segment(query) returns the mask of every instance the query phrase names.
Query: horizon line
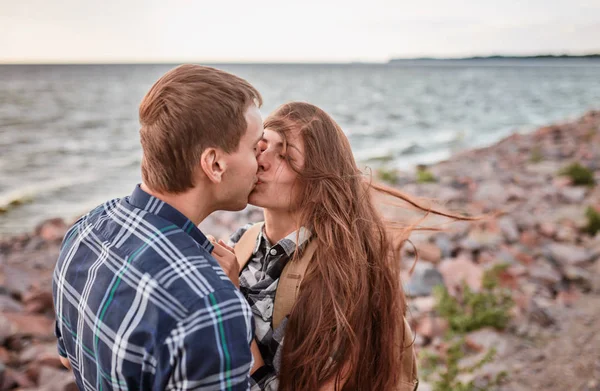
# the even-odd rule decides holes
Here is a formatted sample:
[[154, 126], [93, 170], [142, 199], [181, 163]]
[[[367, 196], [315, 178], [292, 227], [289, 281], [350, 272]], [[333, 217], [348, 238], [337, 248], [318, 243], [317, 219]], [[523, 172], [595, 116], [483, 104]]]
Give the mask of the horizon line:
[[514, 55], [504, 54], [478, 55], [454, 57], [421, 56], [417, 57], [395, 57], [384, 60], [377, 61], [373, 60], [323, 61], [235, 61], [228, 60], [220, 61], [211, 60], [207, 61], [193, 60], [189, 59], [185, 60], [149, 61], [112, 61], [92, 60], [88, 61], [84, 60], [68, 61], [57, 60], [37, 61], [30, 61], [0, 60], [0, 65], [174, 65], [188, 63], [193, 63], [211, 65], [358, 65], [362, 64], [367, 65], [375, 65], [379, 64], [384, 65], [396, 62], [413, 61], [454, 61], [477, 60], [502, 60], [537, 59], [541, 60], [548, 59], [596, 59], [600, 58], [600, 52], [595, 53], [581, 54], [548, 54]]

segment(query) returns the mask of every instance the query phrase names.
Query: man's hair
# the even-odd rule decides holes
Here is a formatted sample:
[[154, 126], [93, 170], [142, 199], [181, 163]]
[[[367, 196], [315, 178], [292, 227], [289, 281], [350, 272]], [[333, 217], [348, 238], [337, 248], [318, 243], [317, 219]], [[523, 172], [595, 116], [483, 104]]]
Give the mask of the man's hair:
[[139, 117], [141, 126], [140, 136], [143, 153], [141, 168], [143, 181], [151, 190], [163, 193], [180, 193], [194, 187], [194, 172], [200, 161], [202, 152], [209, 147], [221, 148], [227, 153], [235, 152], [246, 129], [245, 111], [253, 103], [259, 108], [262, 104], [262, 96], [247, 80], [214, 68], [199, 65], [185, 64], [170, 70], [153, 85], [140, 104]]

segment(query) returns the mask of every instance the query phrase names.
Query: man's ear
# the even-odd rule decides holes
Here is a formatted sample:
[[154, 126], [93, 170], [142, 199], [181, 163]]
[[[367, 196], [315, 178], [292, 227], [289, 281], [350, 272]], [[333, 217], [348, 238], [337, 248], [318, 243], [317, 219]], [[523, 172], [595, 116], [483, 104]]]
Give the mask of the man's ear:
[[226, 168], [226, 163], [224, 157], [224, 152], [217, 148], [206, 148], [201, 155], [200, 164], [203, 171], [210, 181], [214, 183], [221, 183], [223, 174]]

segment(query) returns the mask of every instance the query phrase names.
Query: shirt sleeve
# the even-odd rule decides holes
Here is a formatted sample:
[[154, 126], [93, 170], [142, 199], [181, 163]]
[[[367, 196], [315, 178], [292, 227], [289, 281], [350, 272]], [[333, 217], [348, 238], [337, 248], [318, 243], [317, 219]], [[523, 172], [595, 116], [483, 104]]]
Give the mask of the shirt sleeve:
[[[169, 367], [157, 372], [157, 384], [165, 384], [168, 390], [248, 390], [250, 383], [250, 372], [253, 362], [250, 347], [253, 335], [253, 327], [251, 311], [247, 303], [239, 291], [227, 288], [213, 292], [206, 297], [195, 312], [182, 321], [178, 322], [164, 342], [163, 364]], [[162, 373], [169, 378], [160, 378]]]

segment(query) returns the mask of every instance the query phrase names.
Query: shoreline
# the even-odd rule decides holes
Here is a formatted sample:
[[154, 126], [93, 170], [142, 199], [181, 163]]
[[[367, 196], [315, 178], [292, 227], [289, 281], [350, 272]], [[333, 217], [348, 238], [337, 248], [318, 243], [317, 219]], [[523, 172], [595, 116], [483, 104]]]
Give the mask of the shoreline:
[[[424, 151], [418, 154], [397, 155], [393, 156], [389, 154], [362, 159], [357, 162], [364, 172], [372, 171], [374, 173], [381, 170], [387, 171], [391, 166], [393, 171], [397, 171], [407, 176], [420, 166], [435, 167], [445, 162], [454, 160], [463, 155], [490, 148], [516, 135], [525, 135], [532, 134], [541, 127], [559, 125], [572, 122], [594, 110], [584, 111], [578, 111], [554, 121], [549, 121], [550, 125], [538, 125], [534, 123], [528, 125], [512, 126], [498, 132], [505, 135], [491, 143], [480, 143], [453, 151], [451, 146], [449, 151], [443, 150]], [[25, 223], [20, 223], [21, 219], [14, 216], [10, 218], [14, 225], [8, 222], [6, 226], [0, 226], [0, 241], [34, 232], [44, 221], [60, 218], [68, 222], [76, 221], [82, 215], [103, 201], [95, 202], [89, 202], [90, 196], [87, 200], [75, 204], [75, 212], [64, 214], [45, 214], [43, 218], [36, 218], [27, 212], [23, 215]], [[0, 218], [8, 219], [11, 214], [15, 213], [19, 216], [20, 208], [36, 204], [38, 197], [36, 193], [44, 188], [38, 184], [29, 185], [0, 194]], [[70, 179], [59, 179], [50, 183], [59, 182], [55, 189], [63, 189], [67, 183], [71, 183]], [[107, 196], [106, 199], [117, 197], [127, 194], [131, 189], [127, 188], [123, 191], [112, 191], [112, 196]], [[446, 157], [431, 159], [431, 155], [440, 155]], [[236, 217], [225, 217], [226, 221]], [[410, 162], [400, 164], [401, 160]], [[48, 197], [43, 193], [42, 198]]]
[[[463, 151], [446, 160], [410, 172], [384, 168], [373, 173], [411, 196], [439, 200], [447, 209], [480, 215], [501, 211], [499, 217], [472, 223], [451, 223], [444, 231], [415, 235], [413, 241], [420, 254], [412, 274], [407, 271], [414, 262], [414, 252], [407, 245], [403, 251], [403, 281], [408, 298], [410, 323], [416, 334], [415, 344], [420, 357], [432, 354], [443, 355], [447, 348], [443, 335], [450, 327], [447, 320], [436, 310], [433, 288], [440, 283], [451, 293], [460, 292], [463, 280], [473, 291], [481, 291], [483, 274], [498, 267], [502, 268], [500, 285], [509, 290], [514, 304], [509, 325], [503, 331], [487, 328], [466, 334], [469, 360], [493, 346], [498, 351], [495, 359], [468, 376], [480, 383], [505, 370], [510, 376], [499, 390], [544, 389], [554, 391], [569, 389], [596, 389], [600, 383], [600, 338], [596, 330], [600, 314], [600, 299], [600, 219], [600, 202], [600, 111], [591, 111], [577, 118], [541, 127], [531, 133], [511, 135], [487, 147]], [[0, 340], [0, 361], [7, 367], [3, 375], [20, 387], [33, 387], [52, 376], [68, 382], [67, 372], [60, 370], [52, 330], [51, 274], [67, 224], [59, 218], [46, 221], [30, 232], [0, 239]], [[262, 219], [261, 209], [251, 207], [242, 212], [217, 212], [200, 224], [203, 231], [224, 238], [242, 224]], [[428, 390], [434, 380], [423, 379], [418, 390]], [[400, 218], [392, 209], [383, 208], [387, 218]], [[553, 362], [557, 351], [564, 355], [558, 364]], [[582, 338], [589, 342], [584, 345], [578, 343]]]

